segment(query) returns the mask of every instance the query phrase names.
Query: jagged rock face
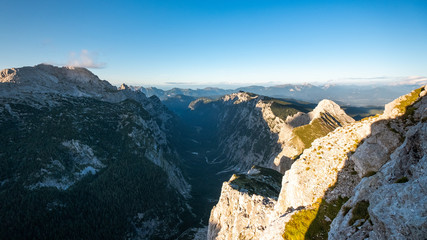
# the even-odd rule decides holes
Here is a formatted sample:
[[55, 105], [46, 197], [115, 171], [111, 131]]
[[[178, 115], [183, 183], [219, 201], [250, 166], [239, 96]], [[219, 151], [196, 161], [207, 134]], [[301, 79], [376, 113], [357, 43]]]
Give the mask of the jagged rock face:
[[217, 147], [216, 157], [207, 160], [211, 163], [223, 163], [227, 165], [228, 170], [232, 169], [239, 172], [244, 172], [250, 169], [252, 165], [257, 165], [270, 167], [276, 154], [280, 151], [277, 134], [271, 132], [267, 123], [263, 119], [263, 113], [260, 107], [258, 107], [261, 97], [254, 95], [250, 95], [246, 93], [238, 93], [227, 95], [220, 99], [215, 101], [207, 99], [199, 99], [193, 102], [189, 105], [195, 114], [201, 113], [200, 115], [209, 119], [215, 119], [216, 128], [213, 133]]
[[263, 113], [259, 105], [260, 100], [258, 96], [251, 96], [245, 93], [236, 93], [238, 94], [228, 95], [221, 99], [222, 104], [225, 105], [224, 111], [221, 111], [219, 115], [219, 127], [218, 131], [220, 140], [219, 145], [219, 149], [223, 149], [222, 155], [221, 159], [227, 159], [230, 163], [229, 165], [236, 171], [247, 171], [254, 165], [269, 167], [273, 166], [272, 161], [280, 150], [280, 145], [278, 142], [278, 137], [276, 133], [270, 131], [269, 126], [263, 118]]
[[268, 223], [267, 217], [274, 208], [279, 193], [280, 187], [281, 174], [272, 170], [258, 167], [254, 167], [246, 174], [233, 175], [229, 181], [224, 183], [221, 192], [221, 196], [219, 202], [212, 210], [209, 222], [208, 239], [259, 239]]
[[336, 104], [328, 100], [324, 100], [311, 112], [313, 105], [268, 98], [244, 92], [240, 92], [224, 96], [215, 102], [209, 99], [199, 99], [191, 103], [189, 107], [196, 112], [204, 108], [210, 108], [212, 112], [217, 112], [218, 124], [218, 143], [220, 151], [218, 159], [227, 159], [229, 170], [240, 171], [247, 171], [251, 166], [256, 165], [272, 168], [283, 173], [290, 167], [296, 156], [300, 155], [307, 141], [311, 144], [311, 140], [306, 140], [304, 135], [298, 135], [292, 129], [305, 126], [312, 128], [321, 128], [319, 135], [323, 136], [337, 127], [345, 125], [354, 121], [351, 117], [347, 116], [343, 110]]
[[[427, 177], [426, 173], [427, 165], [427, 126], [425, 122], [426, 116], [427, 100], [424, 96], [418, 103], [414, 104], [415, 112], [409, 116], [404, 116], [395, 120], [401, 122], [404, 133], [404, 141], [389, 157], [389, 161], [380, 167], [378, 172], [372, 176], [363, 178], [354, 191], [354, 195], [343, 207], [331, 225], [331, 230], [329, 234], [329, 239], [359, 239], [363, 238], [374, 239], [424, 239], [427, 234], [426, 206], [427, 202]], [[364, 210], [365, 214], [363, 218], [357, 216], [355, 209], [359, 202], [365, 202], [367, 206]], [[396, 116], [403, 114], [389, 107], [387, 112]], [[420, 95], [425, 96], [425, 89]]]
[[[0, 141], [0, 199], [4, 207], [0, 209], [3, 223], [0, 230], [0, 238], [14, 237], [19, 238], [125, 238], [142, 239], [153, 238], [166, 239], [177, 236], [183, 216], [189, 215], [186, 203], [191, 188], [182, 175], [178, 156], [169, 144], [172, 116], [156, 97], [147, 98], [141, 93], [136, 93], [126, 88], [119, 91], [106, 82], [102, 81], [85, 69], [56, 68], [52, 66], [40, 65], [33, 68], [3, 70], [0, 86], [0, 130], [2, 134]], [[26, 213], [25, 220], [19, 216]], [[98, 229], [89, 233], [87, 229]]]
[[[403, 112], [394, 110], [389, 108], [383, 115], [376, 117], [371, 117], [355, 123], [339, 128], [325, 136], [314, 141], [311, 148], [307, 149], [286, 173], [283, 179], [281, 193], [278, 202], [275, 207], [277, 216], [292, 209], [300, 207], [311, 207], [319, 198], [328, 201], [341, 197], [351, 197], [359, 178], [372, 171], [376, 171], [390, 160], [390, 155], [401, 143], [401, 133], [408, 130], [401, 126], [407, 123], [407, 119], [396, 119], [395, 116], [402, 116]], [[274, 220], [269, 228], [276, 229], [281, 227], [283, 233], [287, 222], [273, 216]], [[419, 94], [410, 94], [391, 103], [397, 108], [404, 101], [412, 98], [411, 103], [416, 100]], [[336, 231], [342, 231], [335, 239], [344, 239], [350, 235], [351, 230], [338, 227]], [[354, 231], [353, 239], [362, 239], [365, 233], [370, 231], [369, 227], [362, 231]], [[423, 119], [416, 110], [412, 118]], [[417, 107], [418, 102], [414, 106], [421, 111], [425, 111], [425, 107]], [[358, 201], [353, 201], [353, 207], [364, 198]], [[359, 203], [358, 209], [364, 205]], [[411, 120], [413, 125], [417, 120]], [[360, 141], [364, 142], [358, 147]], [[294, 210], [294, 214], [299, 212]], [[365, 192], [373, 191], [370, 189]], [[372, 186], [372, 183], [366, 185]]]
[[[283, 231], [280, 227], [269, 227], [277, 214], [273, 207], [280, 208], [278, 202], [272, 201], [268, 209], [254, 213], [252, 209], [264, 208], [263, 202], [253, 200], [263, 194], [259, 190], [252, 194], [233, 189], [231, 184], [233, 177], [229, 182], [224, 183], [219, 203], [214, 208], [211, 214], [208, 239], [272, 239], [276, 237], [280, 238]], [[257, 100], [252, 104], [261, 111], [255, 120], [266, 122], [269, 132], [275, 133], [278, 137], [277, 142], [281, 148], [278, 152], [273, 163], [269, 162], [268, 167], [286, 171], [293, 162], [288, 162], [287, 166], [283, 164], [283, 159], [289, 156], [299, 155], [301, 146], [292, 145], [291, 139], [298, 137], [293, 134], [293, 126], [298, 127], [306, 125], [312, 126], [313, 121], [321, 122], [323, 126], [335, 128], [355, 121], [349, 117], [334, 102], [326, 100], [322, 101], [312, 112], [289, 115], [284, 119], [278, 117], [273, 113], [269, 99], [258, 99], [245, 93], [240, 93], [224, 98], [228, 101], [233, 100], [236, 105]], [[301, 168], [293, 168], [285, 173], [295, 178], [296, 184], [285, 186], [285, 180], [283, 180], [280, 205], [287, 201], [282, 190], [287, 188], [288, 200], [311, 203], [313, 198], [322, 197], [324, 192], [320, 191], [316, 192], [317, 189], [326, 186], [318, 186], [314, 183], [320, 178], [327, 177], [331, 171], [336, 171], [340, 169], [334, 169], [337, 161], [343, 164], [346, 156], [343, 151], [355, 150], [354, 143], [367, 135], [369, 131], [361, 132], [362, 136], [352, 129], [346, 129], [336, 133], [329, 143], [313, 141], [313, 146], [301, 155], [307, 158]], [[279, 211], [281, 215], [288, 212], [288, 207], [301, 207], [301, 202], [294, 203], [286, 203], [286, 207], [283, 207], [284, 211]], [[320, 151], [321, 147], [331, 147], [336, 144], [340, 145], [335, 152]], [[289, 220], [291, 215], [288, 214], [274, 223], [280, 225], [283, 219]], [[309, 157], [312, 153], [318, 157], [326, 159], [319, 163], [315, 157]], [[317, 165], [326, 165], [330, 167], [316, 171]], [[279, 235], [274, 235], [264, 229], [274, 229]], [[336, 189], [342, 191], [352, 191], [348, 188]], [[298, 175], [302, 171], [306, 171], [305, 175]], [[256, 122], [253, 118], [246, 122]], [[331, 177], [330, 182], [337, 181]], [[335, 159], [328, 163], [327, 159]], [[313, 169], [307, 172], [307, 167]], [[348, 134], [343, 138], [343, 133]], [[324, 184], [330, 184], [326, 180]], [[290, 175], [290, 171], [295, 171]], [[329, 117], [325, 118], [326, 113]]]
[[289, 207], [296, 208], [302, 206], [307, 206], [313, 204], [318, 198], [322, 198], [326, 190], [337, 181], [337, 173], [343, 169], [348, 158], [352, 151], [356, 149], [361, 140], [368, 136], [370, 132], [369, 126], [372, 120], [368, 120], [362, 121], [339, 128], [325, 136], [314, 141], [309, 149], [306, 149], [296, 162], [292, 166], [290, 170], [286, 172], [282, 182], [281, 194], [276, 208], [278, 212], [285, 212]]
[[[426, 178], [426, 132], [427, 106], [426, 89], [419, 89], [390, 103], [382, 115], [368, 118], [340, 127], [323, 137], [314, 140], [284, 175], [280, 194], [273, 210], [262, 217], [269, 219], [265, 230], [259, 235], [259, 239], [281, 239], [287, 225], [299, 221], [292, 217], [299, 216], [306, 210], [331, 207], [337, 199], [349, 199], [343, 206], [336, 217], [317, 216], [328, 225], [332, 222], [329, 234], [329, 239], [423, 239], [426, 235]], [[233, 229], [231, 222], [227, 229]], [[320, 199], [322, 203], [319, 208]]]
[[355, 169], [361, 177], [372, 171], [376, 172], [380, 167], [390, 159], [390, 155], [395, 148], [401, 144], [401, 138], [400, 134], [396, 132], [390, 131], [390, 125], [383, 121], [379, 121], [381, 122], [376, 122], [371, 125], [371, 136], [359, 146], [356, 152], [351, 156], [350, 161], [353, 161], [355, 165]]
[[285, 123], [280, 125], [281, 132], [280, 137], [282, 145], [282, 151], [278, 154], [274, 160], [274, 164], [279, 171], [283, 173], [288, 170], [293, 162], [295, 162], [290, 159], [294, 159], [301, 154], [303, 150], [311, 146], [314, 139], [323, 136], [337, 128], [348, 124], [355, 121], [350, 117], [335, 103], [329, 100], [321, 100], [314, 110], [306, 114], [300, 112], [292, 116], [288, 116], [285, 121]]
[[355, 120], [350, 117], [341, 109], [339, 105], [334, 102], [330, 100], [325, 99], [321, 101], [320, 101], [317, 106], [313, 111], [309, 113], [310, 119], [312, 121], [317, 118], [321, 118], [323, 113], [324, 114], [328, 114], [334, 117], [335, 121], [343, 125], [354, 122], [354, 121]]

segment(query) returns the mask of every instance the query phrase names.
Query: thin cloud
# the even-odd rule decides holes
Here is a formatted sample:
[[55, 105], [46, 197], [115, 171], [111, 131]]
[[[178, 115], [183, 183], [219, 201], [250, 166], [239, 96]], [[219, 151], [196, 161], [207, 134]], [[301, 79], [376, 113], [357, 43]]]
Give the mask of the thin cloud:
[[83, 50], [82, 49], [78, 55], [76, 52], [70, 52], [68, 61], [67, 66], [75, 67], [94, 68], [104, 68], [106, 64], [101, 62], [97, 61], [98, 54], [95, 52], [89, 52], [88, 50], [84, 49]]
[[378, 80], [389, 79], [389, 77], [381, 76], [377, 77], [355, 77], [347, 78], [345, 79], [354, 80]]
[[192, 82], [165, 82], [165, 84], [172, 85], [193, 85], [198, 83]]

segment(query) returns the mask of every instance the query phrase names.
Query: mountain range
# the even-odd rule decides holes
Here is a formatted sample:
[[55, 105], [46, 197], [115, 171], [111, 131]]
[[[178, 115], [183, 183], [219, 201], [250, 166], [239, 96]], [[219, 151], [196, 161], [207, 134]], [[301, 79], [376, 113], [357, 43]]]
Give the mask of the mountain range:
[[410, 81], [402, 82], [397, 85], [384, 83], [362, 84], [334, 84], [314, 85], [309, 83], [301, 84], [287, 84], [268, 87], [260, 86], [250, 86], [233, 89], [225, 89], [209, 87], [202, 89], [187, 89], [175, 88], [168, 90], [164, 90], [153, 87], [133, 87], [134, 89], [142, 92], [148, 96], [154, 95], [158, 97], [162, 100], [179, 95], [189, 96], [198, 98], [203, 97], [216, 98], [225, 95], [241, 91], [254, 93], [260, 95], [278, 98], [282, 98], [293, 99], [315, 103], [325, 99], [331, 100], [342, 106], [355, 106], [359, 107], [374, 106], [382, 106], [398, 97], [407, 93], [427, 83], [424, 79], [423, 81]]
[[[353, 86], [333, 86], [293, 85], [227, 90], [210, 88], [201, 90], [175, 89], [168, 91], [123, 85], [117, 88], [83, 68], [61, 67], [43, 64], [32, 67], [5, 69], [0, 72], [0, 202], [0, 239], [294, 239], [421, 239], [427, 235], [426, 204], [426, 134], [427, 104], [425, 87], [416, 87], [398, 96], [406, 87], [364, 87], [359, 91]], [[392, 98], [385, 107], [368, 107]], [[341, 108], [338, 103], [348, 104]]]

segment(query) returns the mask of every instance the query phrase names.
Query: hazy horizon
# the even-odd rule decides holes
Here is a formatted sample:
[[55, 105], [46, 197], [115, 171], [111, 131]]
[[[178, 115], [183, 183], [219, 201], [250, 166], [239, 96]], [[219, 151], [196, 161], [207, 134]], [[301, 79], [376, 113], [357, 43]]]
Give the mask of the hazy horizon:
[[244, 87], [251, 87], [255, 86], [260, 87], [272, 87], [286, 85], [303, 85], [308, 84], [316, 86], [334, 85], [353, 86], [383, 86], [385, 85], [390, 86], [406, 85], [421, 86], [427, 84], [427, 77], [417, 76], [411, 76], [409, 77], [384, 78], [380, 79], [376, 78], [369, 81], [365, 80], [366, 81], [340, 81], [310, 82], [274, 82], [242, 83], [238, 84], [220, 83], [207, 83], [203, 84], [185, 83], [170, 83], [162, 85], [154, 85], [134, 84], [129, 84], [125, 82], [118, 84], [114, 84], [112, 85], [119, 86], [124, 83], [130, 86], [138, 87], [151, 88], [156, 88], [161, 89], [166, 91], [174, 88], [189, 89], [194, 89], [215, 88], [233, 90]]

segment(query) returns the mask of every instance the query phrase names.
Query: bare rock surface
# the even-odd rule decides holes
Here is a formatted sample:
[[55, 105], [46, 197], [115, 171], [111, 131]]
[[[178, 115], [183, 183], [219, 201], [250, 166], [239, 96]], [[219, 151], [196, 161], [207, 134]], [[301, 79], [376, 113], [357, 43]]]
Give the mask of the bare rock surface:
[[267, 217], [274, 209], [280, 189], [281, 174], [273, 170], [257, 167], [253, 167], [247, 174], [233, 175], [229, 181], [223, 183], [221, 194], [218, 204], [212, 209], [209, 221], [208, 235], [208, 239], [259, 239], [269, 221]]
[[[312, 142], [311, 146], [305, 150], [284, 174], [279, 197], [273, 210], [263, 211], [262, 225], [265, 229], [257, 235], [246, 234], [242, 229], [242, 235], [228, 235], [228, 237], [217, 239], [249, 239], [255, 236], [260, 239], [281, 239], [287, 223], [292, 217], [303, 209], [309, 208], [321, 199], [329, 201], [339, 198], [349, 198], [334, 219], [327, 218], [332, 221], [329, 233], [329, 239], [424, 239], [427, 234], [427, 183], [427, 153], [427, 101], [425, 88], [421, 88], [399, 98], [387, 105], [383, 114], [371, 117], [355, 122], [342, 115], [331, 102], [325, 101], [318, 105], [340, 116], [347, 124]], [[308, 114], [298, 114], [284, 121], [276, 120], [266, 111], [263, 118], [270, 119], [270, 129], [280, 133], [281, 126], [288, 123], [298, 124], [298, 118], [303, 122], [322, 112], [315, 110]], [[225, 227], [231, 231], [237, 222], [228, 222]], [[239, 197], [227, 197], [227, 203], [235, 203]], [[214, 210], [219, 212], [222, 205], [217, 205]], [[279, 139], [283, 140], [287, 133], [283, 133]], [[252, 221], [247, 222], [243, 225], [250, 226]], [[240, 213], [247, 210], [243, 208], [239, 208]], [[215, 235], [210, 235], [210, 239], [215, 239]], [[220, 220], [214, 224], [221, 224]], [[292, 124], [287, 125], [292, 128]], [[230, 231], [226, 231], [224, 236]]]

